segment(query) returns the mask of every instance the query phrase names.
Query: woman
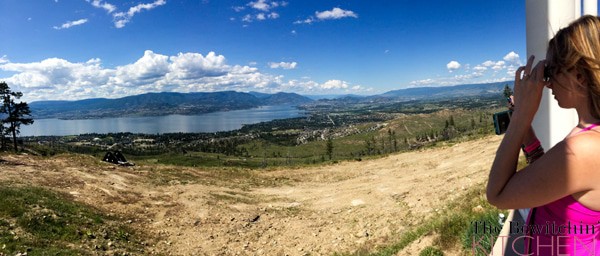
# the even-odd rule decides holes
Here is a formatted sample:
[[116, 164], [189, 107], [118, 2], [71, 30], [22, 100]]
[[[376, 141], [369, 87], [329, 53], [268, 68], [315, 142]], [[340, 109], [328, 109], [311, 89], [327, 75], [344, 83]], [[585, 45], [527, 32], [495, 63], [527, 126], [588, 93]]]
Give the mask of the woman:
[[[600, 255], [600, 126], [600, 52], [600, 18], [593, 16], [583, 16], [558, 32], [549, 43], [546, 60], [538, 62], [533, 68], [534, 56], [529, 58], [525, 67], [521, 67], [516, 71], [514, 92], [515, 96], [515, 106], [508, 129], [499, 147], [490, 172], [487, 190], [487, 200], [499, 208], [509, 209], [532, 208], [525, 230], [528, 237], [523, 238], [528, 246], [526, 255]], [[549, 87], [561, 108], [573, 108], [577, 111], [579, 122], [568, 135], [545, 154], [531, 126], [532, 121], [540, 103], [543, 86]], [[520, 171], [516, 171], [520, 148], [524, 151], [529, 165]]]

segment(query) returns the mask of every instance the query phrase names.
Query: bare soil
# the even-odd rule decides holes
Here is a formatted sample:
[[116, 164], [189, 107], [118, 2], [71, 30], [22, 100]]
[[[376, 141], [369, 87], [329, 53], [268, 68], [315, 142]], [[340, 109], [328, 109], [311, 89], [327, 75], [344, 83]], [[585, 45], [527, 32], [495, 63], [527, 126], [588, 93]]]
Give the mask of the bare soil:
[[[216, 168], [191, 168], [157, 165], [122, 167], [102, 162], [90, 156], [64, 155], [48, 158], [23, 155], [0, 155], [0, 182], [35, 185], [72, 195], [74, 200], [86, 203], [109, 213], [125, 217], [132, 227], [148, 237], [147, 251], [170, 255], [330, 255], [336, 252], [352, 252], [362, 248], [371, 249], [394, 242], [402, 232], [410, 229], [435, 212], [445, 211], [444, 206], [473, 186], [483, 186], [501, 137], [494, 136], [458, 144], [393, 155], [379, 159], [347, 162], [316, 167], [263, 170], [224, 169]], [[416, 254], [433, 240], [425, 237], [402, 251], [398, 255]]]

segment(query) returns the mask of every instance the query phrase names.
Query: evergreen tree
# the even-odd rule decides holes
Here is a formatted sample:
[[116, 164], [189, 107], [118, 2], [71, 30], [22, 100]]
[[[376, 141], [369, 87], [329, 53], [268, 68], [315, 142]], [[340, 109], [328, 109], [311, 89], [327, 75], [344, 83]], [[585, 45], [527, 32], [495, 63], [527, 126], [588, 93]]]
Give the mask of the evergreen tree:
[[329, 136], [326, 143], [326, 152], [329, 158], [329, 160], [332, 160], [333, 148], [334, 148], [333, 143], [331, 136]]
[[25, 116], [31, 116], [31, 112], [27, 103], [25, 102], [14, 102], [23, 96], [22, 92], [13, 92], [5, 82], [0, 82], [0, 99], [3, 103], [0, 107], [0, 113], [4, 113], [0, 126], [9, 125], [6, 129], [3, 126], [0, 130], [5, 130], [2, 134], [2, 140], [4, 145], [4, 133], [12, 134], [15, 153], [17, 150], [18, 152], [16, 135], [20, 133], [20, 126], [32, 124], [34, 122], [32, 118], [28, 118]]

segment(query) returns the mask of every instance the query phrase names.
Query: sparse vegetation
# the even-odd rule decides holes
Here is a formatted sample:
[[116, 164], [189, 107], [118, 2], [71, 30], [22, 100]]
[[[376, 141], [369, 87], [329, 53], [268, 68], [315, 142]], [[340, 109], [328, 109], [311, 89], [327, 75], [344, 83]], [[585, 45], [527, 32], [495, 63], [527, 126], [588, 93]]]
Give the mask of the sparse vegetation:
[[136, 242], [136, 236], [134, 231], [119, 222], [116, 217], [110, 217], [93, 207], [74, 202], [67, 196], [36, 187], [1, 184], [0, 189], [0, 255], [13, 255], [19, 253], [27, 253], [27, 255], [89, 255], [101, 252], [106, 253], [111, 252], [116, 255], [131, 254], [143, 254], [140, 246]]
[[[395, 255], [403, 249], [415, 241], [426, 236], [434, 236], [433, 245], [424, 248], [419, 255], [443, 255], [441, 252], [452, 249], [461, 251], [467, 255], [471, 255], [472, 245], [472, 241], [487, 241], [479, 244], [480, 248], [485, 248], [485, 251], [477, 251], [475, 255], [487, 255], [486, 252], [490, 252], [493, 245], [489, 243], [491, 237], [497, 236], [497, 234], [489, 233], [475, 233], [473, 227], [473, 223], [478, 221], [480, 222], [484, 221], [490, 224], [498, 226], [498, 214], [502, 212], [488, 203], [484, 196], [484, 188], [483, 184], [471, 190], [462, 196], [443, 207], [445, 210], [424, 221], [419, 225], [401, 234], [393, 244], [379, 248], [374, 249], [374, 252], [367, 248], [363, 248], [354, 253], [347, 255], [361, 256], [365, 255], [376, 256], [388, 256]], [[486, 236], [483, 239], [479, 236]]]

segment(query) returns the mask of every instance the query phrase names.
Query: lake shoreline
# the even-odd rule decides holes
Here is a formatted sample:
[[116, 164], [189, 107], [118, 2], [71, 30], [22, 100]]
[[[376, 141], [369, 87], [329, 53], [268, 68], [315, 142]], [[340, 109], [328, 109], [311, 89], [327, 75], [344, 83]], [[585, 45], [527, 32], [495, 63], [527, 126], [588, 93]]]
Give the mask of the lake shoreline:
[[34, 119], [34, 124], [21, 127], [21, 137], [60, 136], [67, 136], [87, 134], [129, 133], [140, 134], [190, 133], [209, 133], [238, 130], [247, 124], [253, 124], [275, 120], [293, 118], [306, 116], [306, 111], [291, 105], [278, 105], [276, 106], [263, 106], [252, 109], [220, 111], [196, 115], [186, 115], [176, 114], [157, 116], [120, 117], [89, 119]]

